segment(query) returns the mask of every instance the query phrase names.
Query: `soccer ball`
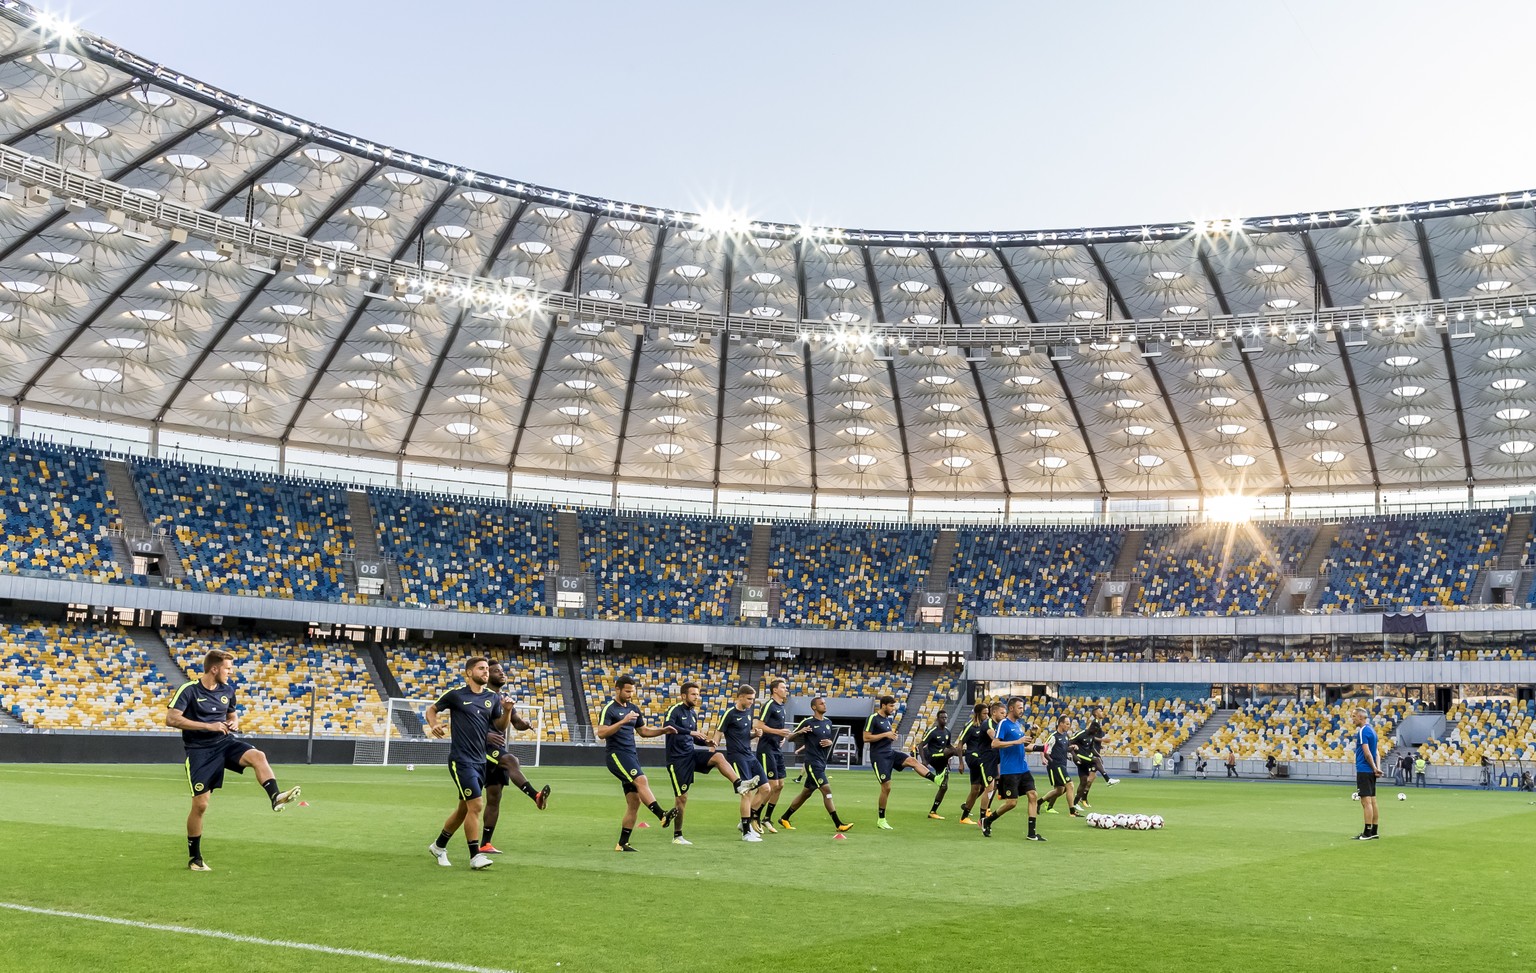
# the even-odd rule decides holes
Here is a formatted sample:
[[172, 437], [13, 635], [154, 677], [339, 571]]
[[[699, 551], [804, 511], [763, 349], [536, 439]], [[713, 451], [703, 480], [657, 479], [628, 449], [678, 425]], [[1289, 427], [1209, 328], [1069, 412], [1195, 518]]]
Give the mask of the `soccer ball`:
[[408, 772], [414, 771], [414, 764], [407, 764], [406, 768]]
[[1358, 792], [1351, 793], [1351, 799], [1354, 801], [1360, 801], [1360, 796]]
[[1125, 814], [1117, 814], [1114, 819], [1116, 827], [1121, 828], [1125, 828], [1130, 826], [1130, 816]]
[[1151, 827], [1154, 829], [1161, 829], [1164, 825], [1164, 819], [1159, 815], [1151, 815]]
[[1406, 801], [1406, 794], [1401, 792], [1397, 794], [1397, 800], [1402, 801]]
[[1105, 830], [1113, 830], [1117, 828], [1116, 816], [1110, 815], [1106, 815], [1102, 825]]
[[1144, 831], [1151, 829], [1151, 822], [1149, 816], [1142, 814], [1137, 814], [1135, 821], [1135, 829]]

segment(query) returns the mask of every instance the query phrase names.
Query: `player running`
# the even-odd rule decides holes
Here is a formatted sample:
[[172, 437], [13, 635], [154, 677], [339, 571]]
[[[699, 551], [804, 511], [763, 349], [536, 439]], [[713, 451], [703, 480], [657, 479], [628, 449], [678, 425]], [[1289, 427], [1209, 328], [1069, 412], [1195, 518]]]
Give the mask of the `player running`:
[[990, 792], [994, 777], [988, 775], [984, 755], [991, 751], [989, 708], [986, 703], [978, 703], [974, 706], [972, 718], [963, 727], [958, 740], [958, 748], [962, 754], [969, 772], [970, 790], [961, 807], [962, 815], [960, 824], [977, 824], [970, 816], [983, 792]]
[[[920, 751], [928, 765], [933, 768], [947, 770], [951, 756], [955, 755], [952, 737], [948, 727], [948, 712], [942, 709], [935, 715], [935, 723], [924, 736], [920, 745]], [[947, 793], [948, 776], [946, 772], [941, 780], [928, 816], [932, 820], [945, 820], [938, 812]]]
[[811, 702], [812, 716], [805, 719], [792, 731], [790, 738], [803, 738], [804, 788], [792, 802], [778, 822], [780, 829], [797, 830], [789, 821], [814, 791], [821, 793], [824, 806], [838, 832], [847, 832], [854, 825], [842, 821], [837, 813], [830, 788], [827, 765], [836, 736], [836, 727], [826, 716], [827, 704], [825, 696], [815, 696]]
[[1079, 810], [1092, 807], [1087, 800], [1090, 789], [1102, 764], [1101, 753], [1104, 734], [1103, 723], [1105, 712], [1103, 706], [1095, 706], [1092, 711], [1092, 720], [1086, 728], [1071, 738], [1071, 744], [1076, 747], [1074, 757], [1079, 779], [1079, 786], [1075, 808]]
[[1045, 752], [1048, 778], [1053, 788], [1044, 798], [1045, 813], [1055, 814], [1054, 803], [1057, 798], [1065, 793], [1071, 816], [1078, 817], [1080, 811], [1073, 805], [1074, 788], [1070, 778], [1073, 748], [1070, 735], [1071, 719], [1065, 713], [1057, 718], [1054, 732], [1044, 738], [1040, 748]]
[[[754, 776], [757, 763], [752, 744], [756, 721], [752, 714], [756, 692], [751, 686], [743, 685], [736, 690], [735, 703], [724, 711], [715, 731], [716, 740], [723, 738], [726, 745], [726, 759], [738, 776], [749, 779]], [[752, 827], [753, 795], [748, 791], [740, 796], [740, 829], [743, 841], [758, 842], [762, 840], [757, 830]]]
[[931, 782], [942, 783], [948, 772], [936, 772], [912, 756], [893, 747], [897, 735], [893, 719], [897, 702], [893, 695], [880, 696], [878, 709], [867, 718], [862, 741], [870, 745], [870, 759], [880, 784], [877, 826], [883, 830], [894, 830], [886, 818], [886, 809], [892, 775], [909, 767]]
[[485, 791], [481, 851], [486, 854], [501, 854], [492, 844], [492, 836], [499, 820], [502, 794], [506, 785], [514, 784], [532, 800], [538, 809], [544, 810], [552, 789], [547, 785], [536, 791], [521, 770], [520, 761], [511, 751], [506, 738], [511, 728], [524, 733], [535, 728], [516, 711], [515, 699], [503, 690], [508, 682], [501, 663], [492, 661], [489, 666], [488, 688], [501, 697], [503, 713], [501, 720], [487, 736]]
[[785, 774], [785, 766], [779, 744], [791, 734], [785, 706], [788, 696], [787, 683], [782, 679], [775, 679], [769, 685], [769, 697], [762, 706], [754, 725], [758, 738], [757, 754], [764, 786], [754, 798], [752, 820], [766, 832], [775, 834], [776, 830], [772, 822], [775, 806], [783, 790]]
[[1030, 749], [1044, 749], [1040, 747], [1031, 747], [1026, 737], [1023, 723], [1024, 701], [1021, 697], [1014, 697], [1009, 701], [1006, 718], [999, 722], [993, 737], [993, 746], [999, 754], [999, 774], [996, 790], [1001, 802], [998, 811], [984, 812], [981, 824], [983, 836], [990, 838], [996, 821], [1016, 807], [1021, 796], [1027, 800], [1028, 825], [1027, 841], [1046, 841], [1037, 831], [1038, 804], [1039, 800], [1033, 776], [1028, 767], [1027, 754]]
[[642, 803], [665, 825], [671, 821], [676, 809], [664, 811], [654, 797], [639, 761], [635, 743], [635, 734], [648, 738], [675, 734], [675, 729], [668, 727], [648, 727], [642, 712], [634, 702], [637, 692], [636, 679], [630, 675], [622, 675], [615, 680], [613, 696], [605, 706], [595, 731], [598, 738], [605, 741], [607, 750], [605, 763], [609, 772], [621, 782], [626, 801], [626, 810], [622, 820], [619, 840], [615, 847], [615, 852], [633, 852], [637, 850], [629, 842], [636, 823], [638, 809]]
[[180, 685], [169, 706], [165, 726], [181, 731], [186, 755], [185, 765], [192, 803], [186, 824], [189, 871], [212, 871], [202, 858], [200, 845], [204, 818], [213, 790], [221, 788], [225, 770], [243, 774], [246, 767], [255, 768], [257, 780], [269, 798], [273, 811], [279, 812], [302, 794], [299, 786], [281, 791], [264, 753], [234, 736], [237, 731], [236, 692], [230, 683], [234, 669], [233, 654], [214, 648], [204, 656], [202, 676]]
[[445, 712], [451, 714], [448, 732], [451, 736], [449, 770], [459, 798], [455, 809], [445, 822], [442, 831], [428, 849], [440, 866], [450, 867], [446, 847], [453, 834], [463, 825], [473, 871], [484, 869], [495, 862], [481, 849], [484, 775], [487, 769], [486, 750], [487, 735], [503, 715], [500, 696], [486, 689], [490, 665], [485, 657], [472, 657], [465, 662], [466, 685], [447, 691], [424, 712], [431, 735], [439, 738], [446, 734], [438, 716]]
[[[744, 780], [739, 777], [722, 754], [716, 751], [708, 736], [698, 729], [696, 713], [701, 699], [701, 688], [696, 682], [682, 684], [679, 701], [669, 708], [663, 719], [663, 725], [675, 731], [665, 742], [669, 778], [675, 795], [673, 820], [673, 844], [685, 846], [693, 844], [683, 834], [684, 814], [690, 788], [696, 774], [707, 774], [711, 768], [718, 769], [733, 786], [738, 794], [748, 794], [760, 782], [756, 776]], [[707, 749], [697, 746], [701, 742], [707, 745]]]

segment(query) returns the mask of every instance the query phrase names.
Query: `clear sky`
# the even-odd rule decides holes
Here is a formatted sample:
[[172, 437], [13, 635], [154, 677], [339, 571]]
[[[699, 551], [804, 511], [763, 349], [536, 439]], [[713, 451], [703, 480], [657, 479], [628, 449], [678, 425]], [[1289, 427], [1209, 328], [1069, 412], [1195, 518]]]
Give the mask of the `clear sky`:
[[1533, 2], [1326, 0], [885, 1], [665, 2], [310, 0], [69, 0], [68, 14], [85, 28], [219, 87], [365, 138], [501, 176], [647, 205], [692, 210], [730, 207], [753, 218], [868, 228], [959, 230], [1069, 227], [1283, 213], [1536, 188], [1536, 127], [1528, 123]]

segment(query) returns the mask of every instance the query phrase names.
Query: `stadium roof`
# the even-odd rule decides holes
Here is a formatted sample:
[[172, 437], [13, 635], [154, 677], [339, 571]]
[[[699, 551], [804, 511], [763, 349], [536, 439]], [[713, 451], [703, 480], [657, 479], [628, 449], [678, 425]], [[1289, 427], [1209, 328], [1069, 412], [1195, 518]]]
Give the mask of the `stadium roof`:
[[1201, 223], [1033, 231], [883, 231], [791, 226], [661, 210], [530, 185], [369, 142], [252, 103], [86, 34], [75, 34], [13, 2], [0, 7], [0, 395], [23, 408], [318, 449], [607, 481], [773, 492], [944, 497], [1125, 497], [1505, 484], [1529, 479], [1536, 434], [1536, 319], [1525, 302], [1536, 297], [1536, 206], [1528, 192], [1413, 204]]

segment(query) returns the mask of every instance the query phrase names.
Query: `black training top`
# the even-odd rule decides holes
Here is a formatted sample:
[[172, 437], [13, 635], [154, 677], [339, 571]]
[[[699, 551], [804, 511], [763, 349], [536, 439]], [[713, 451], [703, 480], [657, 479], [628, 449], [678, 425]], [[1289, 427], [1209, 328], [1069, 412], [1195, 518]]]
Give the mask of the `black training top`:
[[501, 695], [487, 690], [473, 691], [466, 685], [445, 692], [434, 704], [436, 711], [450, 713], [450, 759], [462, 763], [483, 763], [486, 759], [486, 736], [502, 713]]
[[[235, 691], [229, 684], [219, 683], [212, 689], [205, 688], [199, 680], [191, 680], [179, 687], [170, 705], [170, 709], [181, 711], [186, 718], [199, 722], [218, 723], [225, 722], [236, 705]], [[214, 731], [182, 729], [183, 745], [191, 750], [216, 746], [227, 735]]]
[[[766, 726], [773, 729], [783, 730], [788, 726], [787, 713], [783, 705], [770, 698], [764, 703], [757, 718]], [[759, 752], [778, 752], [782, 738], [773, 734], [764, 733], [760, 736], [758, 744]]]

